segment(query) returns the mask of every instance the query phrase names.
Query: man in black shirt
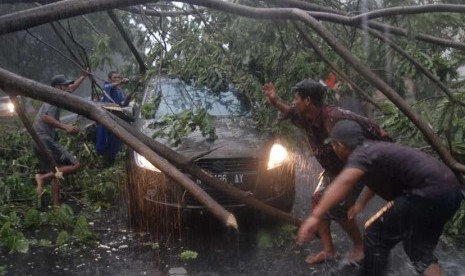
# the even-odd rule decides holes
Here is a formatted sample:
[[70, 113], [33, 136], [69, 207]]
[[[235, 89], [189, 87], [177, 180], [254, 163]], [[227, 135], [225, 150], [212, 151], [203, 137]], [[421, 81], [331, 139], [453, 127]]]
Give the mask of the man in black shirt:
[[365, 256], [359, 275], [384, 275], [389, 253], [398, 242], [402, 241], [405, 252], [413, 263], [417, 272], [427, 275], [441, 275], [441, 270], [433, 251], [437, 244], [445, 224], [454, 214], [459, 207], [461, 199], [461, 187], [454, 173], [441, 162], [424, 153], [412, 148], [385, 142], [366, 140], [363, 135], [360, 125], [353, 121], [343, 120], [336, 123], [332, 130], [329, 141], [339, 158], [346, 161], [345, 167], [329, 186], [320, 202], [300, 228], [298, 239], [300, 243], [307, 241], [318, 228], [319, 222], [327, 211], [346, 196], [360, 179], [366, 184], [366, 190], [359, 200], [349, 211], [349, 217], [353, 217], [362, 210], [369, 200], [375, 193], [389, 202], [365, 224], [364, 252]]

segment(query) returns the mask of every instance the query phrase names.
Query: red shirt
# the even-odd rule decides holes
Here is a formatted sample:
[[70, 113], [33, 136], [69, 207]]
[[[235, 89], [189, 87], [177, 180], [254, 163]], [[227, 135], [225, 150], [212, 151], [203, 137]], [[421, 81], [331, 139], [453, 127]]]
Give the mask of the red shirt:
[[309, 143], [314, 155], [326, 172], [333, 176], [337, 175], [341, 171], [344, 166], [344, 162], [339, 159], [333, 150], [331, 145], [323, 143], [329, 136], [332, 128], [337, 121], [342, 120], [352, 120], [360, 124], [364, 132], [364, 136], [368, 139], [375, 140], [393, 141], [388, 135], [383, 136], [381, 133], [381, 129], [376, 123], [369, 119], [352, 112], [333, 105], [323, 105], [317, 117], [312, 121], [301, 118], [292, 106], [287, 116], [293, 124], [305, 130]]

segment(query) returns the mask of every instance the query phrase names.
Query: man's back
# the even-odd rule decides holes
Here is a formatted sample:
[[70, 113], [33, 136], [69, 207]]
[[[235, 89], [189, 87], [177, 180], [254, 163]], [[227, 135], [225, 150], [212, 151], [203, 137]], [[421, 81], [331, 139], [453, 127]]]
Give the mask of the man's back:
[[437, 195], [456, 189], [458, 193], [460, 189], [460, 184], [452, 171], [443, 163], [429, 155], [413, 148], [397, 144], [366, 140], [363, 145], [357, 147], [352, 153], [347, 162], [346, 167], [357, 168], [366, 172], [364, 178], [370, 181], [364, 181], [373, 191], [389, 201], [394, 197], [402, 194], [411, 193], [426, 198], [432, 198]]
[[337, 106], [325, 104], [321, 106], [319, 116], [312, 121], [302, 119], [295, 111], [292, 107], [289, 113], [289, 117], [296, 126], [303, 128], [306, 132], [309, 143], [316, 158], [324, 169], [332, 175], [336, 175], [341, 171], [344, 166], [344, 162], [340, 160], [334, 152], [330, 144], [324, 142], [328, 138], [332, 128], [335, 123], [342, 120], [352, 120], [361, 125], [364, 131], [364, 136], [369, 139], [391, 141], [391, 139], [388, 135], [383, 136], [381, 129], [376, 123], [369, 119], [348, 110], [343, 109]]

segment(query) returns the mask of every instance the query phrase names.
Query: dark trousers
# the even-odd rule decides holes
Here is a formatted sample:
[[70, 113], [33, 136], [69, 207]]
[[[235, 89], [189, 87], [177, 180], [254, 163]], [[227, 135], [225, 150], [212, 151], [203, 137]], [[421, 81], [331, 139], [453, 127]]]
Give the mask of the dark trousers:
[[437, 258], [432, 254], [442, 233], [445, 224], [454, 214], [459, 207], [461, 199], [459, 193], [454, 191], [431, 199], [427, 199], [412, 195], [405, 195], [398, 197], [390, 202], [369, 220], [365, 226], [364, 252], [365, 256], [359, 275], [368, 276], [366, 275], [375, 276], [385, 275], [390, 250], [398, 243], [402, 242], [404, 250], [418, 272], [421, 273], [430, 265], [437, 262]]

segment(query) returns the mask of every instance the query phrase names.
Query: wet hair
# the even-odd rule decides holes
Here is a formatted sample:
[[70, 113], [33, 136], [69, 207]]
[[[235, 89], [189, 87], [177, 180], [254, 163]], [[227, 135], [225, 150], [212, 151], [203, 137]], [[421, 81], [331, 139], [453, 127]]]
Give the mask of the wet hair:
[[323, 104], [324, 92], [324, 86], [317, 81], [316, 81], [312, 79], [304, 79], [296, 84], [292, 89], [292, 90], [302, 98], [304, 98], [309, 97], [314, 105], [316, 106], [320, 106]]
[[108, 74], [108, 79], [111, 80], [111, 79], [114, 74], [118, 74], [118, 72], [114, 71], [110, 71]]

